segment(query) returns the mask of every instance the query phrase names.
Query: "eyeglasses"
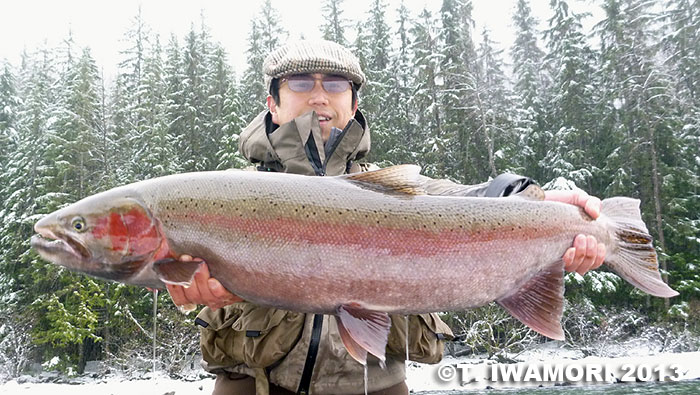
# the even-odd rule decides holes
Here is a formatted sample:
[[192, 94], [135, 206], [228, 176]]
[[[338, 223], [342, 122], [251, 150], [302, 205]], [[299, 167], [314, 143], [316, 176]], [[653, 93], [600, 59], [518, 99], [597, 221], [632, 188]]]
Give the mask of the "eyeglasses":
[[309, 74], [298, 74], [280, 79], [280, 85], [287, 81], [288, 86], [293, 92], [304, 93], [312, 91], [314, 88], [316, 80], [320, 80], [324, 90], [329, 93], [341, 93], [346, 91], [350, 86], [350, 81], [345, 77], [333, 75], [326, 75], [321, 78], [316, 78]]

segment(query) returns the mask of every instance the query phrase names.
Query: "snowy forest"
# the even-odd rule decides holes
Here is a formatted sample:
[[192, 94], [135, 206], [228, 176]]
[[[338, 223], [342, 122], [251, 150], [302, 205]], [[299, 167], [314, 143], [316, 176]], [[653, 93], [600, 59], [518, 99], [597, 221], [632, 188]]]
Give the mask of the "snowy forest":
[[[413, 12], [401, 5], [397, 20], [387, 20], [385, 0], [374, 0], [363, 21], [346, 20], [343, 0], [323, 0], [324, 25], [318, 28], [323, 37], [346, 45], [357, 54], [370, 82], [360, 91], [360, 108], [369, 120], [373, 146], [367, 161], [383, 166], [408, 163], [422, 165], [424, 175], [477, 184], [506, 171], [529, 176], [546, 188], [580, 188], [601, 198], [620, 195], [641, 199], [644, 219], [655, 239], [664, 279], [681, 295], [670, 300], [646, 297], [606, 270], [567, 275], [565, 326], [568, 343], [585, 344], [599, 336], [638, 336], [648, 327], [661, 327], [668, 340], [700, 334], [700, 0], [591, 0], [605, 17], [584, 30], [584, 14], [574, 14], [566, 0], [551, 0], [551, 14], [539, 30], [527, 0], [518, 0], [514, 14], [506, 16], [516, 29], [515, 43], [507, 49], [492, 41], [488, 30], [475, 31], [470, 0], [443, 0], [439, 12]], [[14, 377], [36, 364], [71, 372], [83, 372], [87, 361], [99, 361], [123, 369], [151, 369], [154, 294], [150, 290], [87, 278], [42, 261], [29, 245], [33, 224], [46, 213], [114, 186], [174, 173], [246, 167], [237, 149], [239, 132], [266, 106], [261, 64], [266, 54], [290, 38], [280, 26], [281, 15], [266, 1], [249, 25], [246, 53], [230, 54], [212, 37], [204, 19], [184, 36], [157, 37], [136, 9], [120, 55], [117, 75], [107, 81], [89, 48], [79, 48], [68, 35], [56, 48], [41, 47], [25, 50], [19, 65], [0, 60], [0, 216], [0, 377]], [[478, 310], [444, 315], [459, 339], [448, 348], [495, 354], [543, 341], [493, 305]], [[178, 312], [164, 291], [158, 297], [156, 352], [159, 368], [175, 374], [196, 363], [199, 336], [192, 317]], [[245, 57], [247, 68], [238, 76], [230, 67], [231, 57]]]

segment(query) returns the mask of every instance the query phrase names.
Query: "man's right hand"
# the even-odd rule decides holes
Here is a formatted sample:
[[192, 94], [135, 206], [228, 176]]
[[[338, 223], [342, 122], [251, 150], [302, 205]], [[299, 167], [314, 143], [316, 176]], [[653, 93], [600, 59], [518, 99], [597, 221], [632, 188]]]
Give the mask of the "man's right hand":
[[[223, 287], [219, 281], [211, 277], [206, 263], [202, 263], [199, 269], [195, 275], [192, 283], [189, 287], [167, 284], [166, 287], [175, 305], [180, 306], [191, 304], [201, 304], [206, 305], [214, 310], [244, 300], [239, 297], [231, 293]], [[188, 255], [182, 255], [179, 259], [183, 261], [193, 261], [192, 257]]]

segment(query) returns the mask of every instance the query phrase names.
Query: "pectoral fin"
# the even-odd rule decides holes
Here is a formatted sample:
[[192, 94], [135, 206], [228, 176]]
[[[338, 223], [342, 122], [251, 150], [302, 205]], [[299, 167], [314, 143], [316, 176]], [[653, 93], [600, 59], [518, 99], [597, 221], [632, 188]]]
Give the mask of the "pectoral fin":
[[164, 258], [153, 263], [153, 268], [163, 282], [168, 284], [188, 286], [190, 285], [194, 277], [202, 262], [201, 260], [189, 261], [181, 261], [174, 258]]
[[383, 366], [385, 359], [385, 350], [391, 325], [391, 321], [387, 313], [364, 309], [358, 303], [340, 305], [337, 310], [336, 319], [341, 337], [346, 348], [351, 356], [365, 366], [368, 352], [377, 357]]
[[514, 293], [507, 297], [496, 301], [513, 316], [532, 329], [543, 335], [556, 340], [564, 340], [564, 333], [560, 323], [563, 309], [564, 281], [564, 265], [563, 261], [558, 261], [529, 280]]

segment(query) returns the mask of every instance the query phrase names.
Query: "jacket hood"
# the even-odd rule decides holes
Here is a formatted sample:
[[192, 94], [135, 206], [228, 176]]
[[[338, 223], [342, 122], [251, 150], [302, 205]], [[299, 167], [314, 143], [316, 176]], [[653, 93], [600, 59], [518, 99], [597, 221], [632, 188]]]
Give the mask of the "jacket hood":
[[242, 155], [261, 170], [285, 172], [308, 175], [338, 175], [346, 173], [352, 162], [366, 156], [370, 148], [370, 135], [367, 123], [362, 113], [358, 110], [353, 118], [342, 131], [335, 129], [328, 142], [324, 143], [317, 114], [313, 111], [306, 113], [283, 125], [279, 126], [272, 122], [270, 112], [266, 110], [259, 114], [243, 131], [240, 136], [239, 150]]

